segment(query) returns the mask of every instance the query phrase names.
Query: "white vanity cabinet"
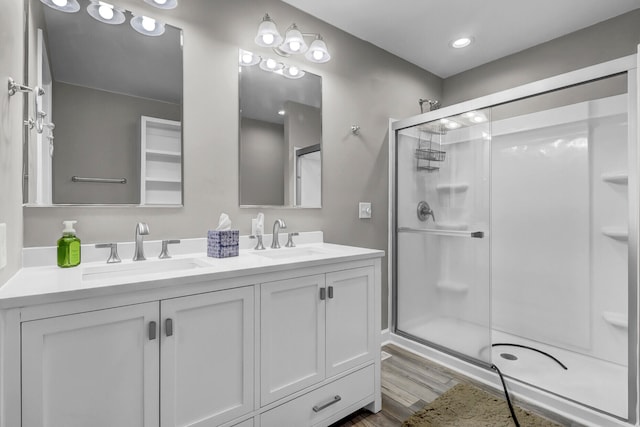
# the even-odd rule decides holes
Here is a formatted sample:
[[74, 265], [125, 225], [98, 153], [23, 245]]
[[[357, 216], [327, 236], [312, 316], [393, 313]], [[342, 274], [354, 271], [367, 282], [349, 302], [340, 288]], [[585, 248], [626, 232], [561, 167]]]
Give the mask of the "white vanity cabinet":
[[[374, 267], [363, 267], [261, 284], [261, 393], [263, 406], [288, 395], [324, 381], [325, 385], [263, 415], [261, 422], [261, 427], [294, 426], [311, 426], [372, 395], [374, 390], [374, 359], [379, 356], [379, 345], [375, 338]], [[338, 375], [351, 369], [364, 366], [368, 363], [369, 367], [338, 379]]]
[[[95, 269], [95, 265], [69, 269], [32, 268], [0, 290], [0, 427], [253, 427], [325, 427], [364, 406], [374, 412], [381, 410], [380, 375], [380, 251], [323, 244], [314, 246], [318, 259], [303, 258], [298, 261], [274, 261], [255, 253], [244, 254], [234, 260], [199, 260], [199, 269], [122, 278], [115, 280], [84, 278], [82, 268]], [[138, 266], [121, 264], [114, 271]]]
[[233, 289], [83, 313], [48, 318], [22, 323], [23, 427], [61, 426], [76, 427], [165, 427], [182, 426], [203, 427], [216, 426], [250, 412], [253, 408], [254, 332], [254, 286]]
[[147, 303], [36, 320], [22, 323], [22, 427], [64, 426], [73, 427], [91, 426], [96, 427], [158, 427], [159, 351], [158, 340], [149, 339], [148, 333], [157, 323], [159, 311], [157, 303]]
[[161, 368], [160, 407], [162, 427], [186, 426], [197, 427], [216, 426], [250, 412], [254, 405], [254, 286], [165, 300], [161, 301], [162, 328], [160, 351]]

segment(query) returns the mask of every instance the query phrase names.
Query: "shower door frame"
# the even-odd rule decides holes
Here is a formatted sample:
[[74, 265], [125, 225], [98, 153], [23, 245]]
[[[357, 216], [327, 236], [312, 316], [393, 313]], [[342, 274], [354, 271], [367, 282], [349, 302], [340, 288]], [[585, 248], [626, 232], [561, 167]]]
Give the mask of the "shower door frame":
[[[638, 329], [639, 286], [638, 281], [638, 226], [640, 207], [639, 203], [638, 172], [640, 165], [639, 151], [640, 137], [638, 126], [640, 119], [639, 97], [638, 88], [640, 84], [640, 44], [638, 53], [519, 86], [400, 120], [390, 120], [389, 125], [389, 259], [388, 277], [389, 287], [389, 330], [393, 341], [394, 336], [423, 344], [444, 354], [450, 362], [451, 357], [462, 359], [461, 369], [466, 361], [483, 370], [489, 371], [488, 365], [480, 360], [472, 360], [442, 346], [421, 339], [398, 330], [397, 319], [397, 212], [398, 206], [397, 193], [397, 154], [398, 132], [418, 125], [475, 110], [487, 108], [544, 94], [625, 73], [627, 74], [628, 114], [628, 214], [629, 224], [628, 259], [628, 418], [624, 419], [577, 402], [581, 407], [634, 425], [639, 418], [638, 408], [639, 385], [638, 376], [639, 368]], [[551, 394], [550, 390], [538, 389]], [[521, 390], [529, 390], [525, 387]]]

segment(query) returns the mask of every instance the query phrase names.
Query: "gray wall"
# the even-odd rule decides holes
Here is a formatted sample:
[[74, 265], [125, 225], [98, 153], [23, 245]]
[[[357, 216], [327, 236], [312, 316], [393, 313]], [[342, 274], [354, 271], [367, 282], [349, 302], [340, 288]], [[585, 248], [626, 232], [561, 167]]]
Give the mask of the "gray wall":
[[[267, 230], [275, 218], [284, 217], [290, 230], [323, 230], [327, 242], [387, 250], [388, 119], [406, 117], [419, 112], [417, 100], [422, 97], [441, 99], [441, 79], [277, 0], [189, 0], [170, 12], [157, 9], [138, 0], [121, 0], [119, 5], [137, 13], [147, 13], [184, 29], [184, 208], [110, 208], [86, 207], [25, 208], [25, 246], [54, 245], [60, 231], [60, 222], [65, 219], [78, 219], [77, 232], [84, 243], [111, 241], [131, 241], [136, 221], [146, 221], [150, 227], [150, 239], [203, 237], [207, 229], [215, 227], [221, 211], [227, 212], [242, 234], [250, 234], [251, 218], [256, 216], [258, 209], [239, 209], [238, 191], [238, 47], [272, 56], [271, 49], [259, 48], [253, 41], [258, 25], [266, 10], [276, 20], [282, 33], [294, 21], [304, 32], [321, 32], [332, 54], [332, 60], [325, 64], [315, 64], [293, 57], [286, 61], [323, 77], [323, 209], [265, 209]], [[358, 220], [357, 209], [359, 200], [373, 202], [373, 219]], [[386, 258], [383, 273], [383, 316], [386, 320]], [[360, 136], [353, 136], [350, 131], [351, 124], [361, 125]], [[19, 38], [13, 46], [22, 46]]]
[[556, 75], [636, 53], [640, 38], [640, 8], [633, 11], [514, 54], [448, 78], [444, 80], [443, 93], [443, 107]]
[[284, 180], [285, 154], [284, 125], [272, 123], [242, 117], [241, 140], [240, 151], [241, 155], [240, 168], [241, 177], [240, 182], [240, 204], [245, 205], [284, 205]]
[[[140, 163], [139, 152], [140, 130], [140, 116], [146, 116], [181, 121], [180, 105], [98, 90], [54, 81], [53, 90], [53, 120], [56, 125], [54, 142], [55, 152], [53, 159], [53, 202], [62, 204], [69, 203], [137, 204], [140, 200]], [[127, 184], [81, 183], [73, 183], [70, 177], [75, 175], [85, 177], [118, 178], [127, 178]]]
[[[7, 266], [0, 270], [0, 285], [5, 283], [21, 266], [21, 251], [23, 243], [22, 192], [22, 131], [23, 99], [25, 95], [19, 94], [9, 97], [6, 88], [6, 80], [11, 77], [19, 83], [23, 83], [24, 78], [23, 55], [23, 7], [22, 2], [11, 0], [0, 0], [0, 67], [0, 82], [2, 86], [0, 93], [0, 223], [6, 224], [7, 230]], [[0, 414], [4, 412], [0, 409]]]

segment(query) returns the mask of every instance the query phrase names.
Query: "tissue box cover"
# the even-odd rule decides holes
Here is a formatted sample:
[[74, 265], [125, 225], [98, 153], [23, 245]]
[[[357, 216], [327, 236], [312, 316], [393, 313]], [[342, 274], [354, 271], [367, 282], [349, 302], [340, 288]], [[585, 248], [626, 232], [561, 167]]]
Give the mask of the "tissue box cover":
[[224, 231], [208, 230], [207, 249], [207, 256], [218, 258], [230, 257], [239, 255], [239, 230], [226, 230]]

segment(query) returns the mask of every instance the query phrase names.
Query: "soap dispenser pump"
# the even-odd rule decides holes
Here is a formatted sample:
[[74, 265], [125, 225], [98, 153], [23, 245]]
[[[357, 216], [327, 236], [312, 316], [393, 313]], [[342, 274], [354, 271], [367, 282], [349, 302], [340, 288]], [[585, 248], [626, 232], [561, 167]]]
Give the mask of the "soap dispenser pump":
[[63, 221], [64, 227], [62, 237], [57, 242], [57, 265], [62, 268], [74, 267], [80, 264], [81, 260], [81, 240], [76, 236], [76, 232], [73, 226], [77, 221]]

